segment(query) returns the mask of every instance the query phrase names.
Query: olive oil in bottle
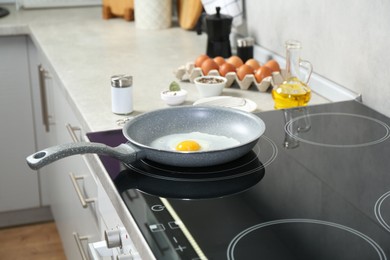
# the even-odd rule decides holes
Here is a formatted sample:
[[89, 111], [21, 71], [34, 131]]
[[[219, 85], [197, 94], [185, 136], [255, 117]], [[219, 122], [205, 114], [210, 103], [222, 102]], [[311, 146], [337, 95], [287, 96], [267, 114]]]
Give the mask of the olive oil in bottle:
[[272, 90], [272, 96], [274, 100], [274, 105], [275, 109], [281, 109], [307, 105], [311, 98], [311, 89], [304, 83], [300, 81], [296, 78], [292, 78], [287, 81], [283, 82], [280, 86]]
[[[301, 46], [300, 42], [291, 40], [286, 42], [286, 68], [287, 74], [290, 77], [280, 85], [272, 90], [272, 96], [274, 100], [274, 105], [275, 109], [282, 109], [295, 107], [302, 106], [306, 106], [311, 98], [311, 90], [307, 83], [309, 81], [312, 70], [312, 66], [309, 61], [304, 61], [300, 59], [300, 52]], [[300, 65], [306, 64], [308, 72], [304, 81], [300, 79]]]

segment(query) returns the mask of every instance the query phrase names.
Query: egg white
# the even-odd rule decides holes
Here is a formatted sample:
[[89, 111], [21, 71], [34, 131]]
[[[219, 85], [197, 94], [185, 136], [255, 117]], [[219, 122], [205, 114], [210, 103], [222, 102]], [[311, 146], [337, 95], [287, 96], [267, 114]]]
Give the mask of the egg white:
[[150, 146], [154, 148], [164, 150], [177, 151], [176, 147], [179, 143], [187, 140], [191, 140], [196, 142], [200, 145], [200, 149], [196, 151], [188, 151], [191, 152], [198, 152], [205, 151], [220, 150], [232, 147], [240, 144], [240, 142], [233, 138], [228, 137], [219, 135], [215, 135], [198, 132], [190, 132], [192, 133], [173, 134], [160, 137], [151, 142]]

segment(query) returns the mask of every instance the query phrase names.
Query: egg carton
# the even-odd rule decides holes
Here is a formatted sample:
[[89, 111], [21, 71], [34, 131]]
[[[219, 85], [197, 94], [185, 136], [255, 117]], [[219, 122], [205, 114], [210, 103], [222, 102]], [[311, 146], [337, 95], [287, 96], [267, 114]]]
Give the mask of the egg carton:
[[[281, 72], [273, 72], [271, 76], [264, 78], [259, 84], [256, 80], [254, 74], [249, 74], [244, 77], [244, 79], [240, 80], [235, 72], [228, 72], [225, 76], [226, 80], [227, 78], [226, 88], [230, 88], [236, 82], [241, 90], [248, 90], [253, 84], [261, 92], [266, 92], [270, 86], [275, 87], [281, 84], [287, 77], [286, 71], [282, 68]], [[192, 84], [196, 78], [204, 75], [200, 67], [195, 67], [194, 63], [188, 63], [180, 67], [175, 71], [176, 78], [182, 81], [190, 81]], [[211, 76], [220, 76], [218, 70], [212, 70], [206, 75]]]

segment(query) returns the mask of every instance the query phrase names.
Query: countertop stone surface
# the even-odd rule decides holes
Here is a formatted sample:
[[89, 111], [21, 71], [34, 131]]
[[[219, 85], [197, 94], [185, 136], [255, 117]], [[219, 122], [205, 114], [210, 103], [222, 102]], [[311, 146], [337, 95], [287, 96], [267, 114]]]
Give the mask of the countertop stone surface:
[[[128, 22], [119, 18], [107, 20], [102, 20], [101, 7], [17, 10], [12, 5], [8, 7], [11, 13], [6, 17], [0, 19], [0, 36], [29, 35], [40, 51], [45, 55], [61, 84], [64, 93], [73, 107], [80, 120], [85, 131], [99, 131], [118, 128], [117, 120], [124, 117], [111, 113], [110, 76], [117, 74], [128, 74], [133, 76], [133, 92], [134, 112], [129, 116], [135, 116], [142, 113], [161, 108], [168, 107], [160, 98], [160, 92], [168, 88], [169, 84], [176, 79], [174, 72], [178, 67], [195, 60], [198, 55], [205, 53], [207, 37], [205, 33], [198, 35], [193, 31], [185, 31], [173, 23], [172, 28], [161, 30], [145, 30], [137, 29], [134, 22]], [[222, 95], [228, 95], [249, 98], [257, 104], [257, 111], [273, 110], [273, 101], [270, 93], [260, 93], [253, 85], [250, 90], [242, 90], [237, 87], [225, 88]], [[188, 82], [179, 82], [182, 88], [188, 90], [188, 96], [184, 105], [192, 105], [199, 97], [195, 85]], [[311, 104], [325, 103], [329, 101], [313, 93]]]

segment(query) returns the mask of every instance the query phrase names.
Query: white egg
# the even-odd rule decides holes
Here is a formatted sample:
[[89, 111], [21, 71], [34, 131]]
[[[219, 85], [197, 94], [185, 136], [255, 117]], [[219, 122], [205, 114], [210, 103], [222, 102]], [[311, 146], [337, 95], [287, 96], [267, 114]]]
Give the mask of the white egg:
[[233, 147], [238, 145], [241, 143], [233, 138], [228, 137], [219, 135], [215, 135], [198, 132], [190, 132], [192, 133], [174, 134], [168, 135], [158, 138], [151, 142], [150, 146], [157, 149], [166, 150], [177, 151], [176, 146], [180, 143], [184, 141], [195, 141], [200, 147], [200, 149], [192, 151], [193, 152], [209, 151], [216, 150], [220, 150]]

